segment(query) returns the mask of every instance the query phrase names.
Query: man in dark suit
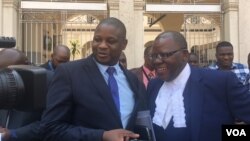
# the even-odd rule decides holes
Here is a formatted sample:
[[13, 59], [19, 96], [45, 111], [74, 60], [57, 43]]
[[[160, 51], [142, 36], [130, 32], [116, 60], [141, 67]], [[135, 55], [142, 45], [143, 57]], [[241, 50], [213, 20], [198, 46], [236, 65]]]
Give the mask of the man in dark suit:
[[[126, 47], [127, 43], [125, 26], [121, 21], [115, 18], [108, 18], [101, 21], [98, 25], [94, 33], [92, 48], [93, 54], [86, 59], [65, 63], [61, 65], [56, 69], [55, 74], [49, 89], [47, 100], [47, 107], [42, 118], [41, 133], [45, 141], [121, 141], [139, 137], [139, 135], [132, 132], [135, 124], [135, 119], [137, 111], [145, 109], [144, 95], [145, 90], [143, 86], [133, 74], [119, 65], [119, 58], [121, 53]], [[114, 76], [116, 81], [112, 81], [113, 86], [110, 84], [111, 74], [107, 74], [111, 67], [115, 71]], [[116, 85], [118, 88], [118, 92], [112, 87]], [[119, 93], [116, 95], [112, 92]]]
[[147, 88], [148, 83], [151, 79], [155, 77], [155, 72], [152, 62], [151, 58], [152, 50], [152, 44], [149, 44], [151, 45], [145, 47], [144, 52], [144, 62], [143, 66], [136, 68], [134, 68], [130, 69], [131, 72], [135, 74], [138, 78], [144, 85]]
[[221, 141], [221, 126], [224, 124], [233, 124], [236, 118], [246, 123], [250, 123], [250, 95], [246, 86], [242, 85], [235, 75], [235, 74], [229, 71], [227, 72], [215, 71], [203, 68], [191, 67], [188, 63], [188, 56], [187, 43], [183, 35], [178, 32], [164, 32], [157, 36], [153, 45], [153, 53], [152, 57], [158, 77], [150, 82], [148, 86], [147, 92], [150, 96], [150, 109], [154, 126], [155, 133], [157, 141]]
[[51, 55], [51, 60], [49, 60], [44, 64], [43, 64], [39, 67], [42, 67], [46, 69], [54, 72], [56, 68], [59, 64], [68, 62], [70, 59], [70, 52], [69, 48], [65, 45], [58, 45], [53, 49], [53, 53]]

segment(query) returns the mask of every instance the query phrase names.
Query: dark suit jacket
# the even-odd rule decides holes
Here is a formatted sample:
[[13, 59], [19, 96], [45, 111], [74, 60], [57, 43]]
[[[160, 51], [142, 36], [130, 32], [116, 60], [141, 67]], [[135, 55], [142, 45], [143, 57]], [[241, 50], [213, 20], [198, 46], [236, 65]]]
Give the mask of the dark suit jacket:
[[[37, 141], [41, 138], [37, 135], [39, 135], [39, 121], [41, 117], [41, 112], [37, 111], [38, 112], [25, 112], [14, 110], [10, 110], [9, 113], [9, 122], [8, 129], [15, 129], [15, 130], [17, 137], [18, 138], [11, 138], [11, 141]], [[6, 123], [8, 110], [0, 110], [0, 125], [1, 127], [5, 127]]]
[[143, 66], [140, 66], [142, 67], [130, 69], [130, 71], [136, 75], [139, 80], [143, 83]]
[[[221, 141], [221, 124], [233, 124], [236, 118], [247, 123], [250, 123], [250, 95], [246, 87], [241, 84], [235, 75], [231, 72], [226, 72], [195, 68], [191, 68], [191, 74], [184, 91], [184, 95], [187, 94], [190, 100], [188, 105], [190, 113], [190, 133], [191, 141]], [[159, 90], [163, 83], [163, 80], [155, 79], [149, 84], [147, 93], [150, 95], [150, 99], [149, 103], [152, 117], [155, 110], [155, 100], [157, 96]], [[156, 134], [158, 141], [162, 141], [164, 140], [162, 136], [157, 136], [157, 132]]]
[[[57, 68], [48, 93], [47, 102], [47, 108], [42, 118], [41, 131], [42, 136], [44, 136], [47, 141], [97, 141], [101, 141], [104, 130], [108, 130], [122, 128], [122, 124], [111, 95], [109, 89], [92, 56], [86, 58], [88, 59], [69, 62], [61, 65]], [[133, 129], [135, 116], [138, 110], [145, 110], [145, 90], [142, 84], [132, 73], [126, 70], [123, 70], [131, 88], [134, 93], [135, 103], [134, 109], [126, 129]]]

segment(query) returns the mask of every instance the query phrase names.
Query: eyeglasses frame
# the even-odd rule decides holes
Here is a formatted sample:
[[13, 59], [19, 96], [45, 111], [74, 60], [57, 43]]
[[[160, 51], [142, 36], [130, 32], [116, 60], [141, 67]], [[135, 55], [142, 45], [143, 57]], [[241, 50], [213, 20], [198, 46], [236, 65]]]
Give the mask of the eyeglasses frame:
[[155, 61], [157, 59], [163, 60], [162, 61], [167, 59], [172, 56], [176, 53], [180, 51], [187, 50], [186, 48], [181, 48], [179, 49], [178, 49], [174, 51], [162, 53], [154, 54], [151, 55], [151, 60]]

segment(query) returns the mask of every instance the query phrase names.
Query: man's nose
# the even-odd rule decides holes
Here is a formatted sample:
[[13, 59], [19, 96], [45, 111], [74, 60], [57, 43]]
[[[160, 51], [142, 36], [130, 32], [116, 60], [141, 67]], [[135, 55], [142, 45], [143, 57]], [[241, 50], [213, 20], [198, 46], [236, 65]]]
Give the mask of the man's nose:
[[98, 47], [101, 48], [107, 48], [108, 47], [106, 41], [102, 41], [99, 45]]
[[226, 55], [228, 54], [224, 55], [224, 59], [229, 59], [230, 57], [230, 55]]

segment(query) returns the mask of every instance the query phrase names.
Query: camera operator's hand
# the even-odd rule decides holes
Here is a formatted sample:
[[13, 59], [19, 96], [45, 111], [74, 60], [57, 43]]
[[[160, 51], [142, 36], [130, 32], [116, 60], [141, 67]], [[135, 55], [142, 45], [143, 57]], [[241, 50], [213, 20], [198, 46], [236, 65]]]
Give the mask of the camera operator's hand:
[[123, 129], [114, 129], [116, 130], [105, 131], [103, 134], [103, 141], [129, 141], [129, 139], [132, 139], [130, 138], [134, 139], [139, 137], [139, 134], [136, 134], [131, 131], [130, 131]]
[[7, 141], [9, 139], [10, 135], [10, 131], [6, 128], [4, 128], [0, 127], [0, 133], [2, 133], [2, 139], [3, 141]]

